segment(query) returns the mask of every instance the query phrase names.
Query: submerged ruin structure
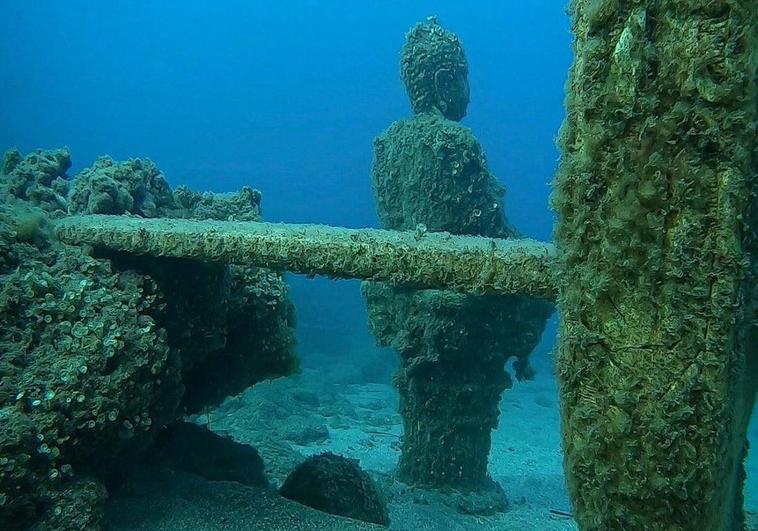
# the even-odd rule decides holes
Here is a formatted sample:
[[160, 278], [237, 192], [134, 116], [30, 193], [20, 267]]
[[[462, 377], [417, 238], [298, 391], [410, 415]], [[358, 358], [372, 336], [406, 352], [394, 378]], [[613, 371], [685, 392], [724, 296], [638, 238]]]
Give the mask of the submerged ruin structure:
[[106, 487], [141, 458], [163, 427], [268, 377], [293, 373], [295, 369], [293, 311], [282, 274], [243, 265], [196, 261], [178, 257], [169, 260], [62, 244], [52, 235], [51, 226], [68, 212], [130, 214], [141, 220], [153, 216], [197, 219], [260, 219], [260, 194], [248, 188], [232, 194], [199, 194], [182, 187], [172, 191], [154, 163], [137, 159], [119, 163], [105, 156], [73, 179], [69, 179], [70, 156], [66, 150], [38, 151], [23, 156], [14, 150], [6, 154], [0, 178], [0, 464], [0, 529], [102, 529]]
[[576, 56], [568, 81], [567, 116], [560, 137], [562, 156], [551, 199], [558, 218], [555, 235], [559, 256], [561, 322], [557, 358], [567, 482], [581, 529], [742, 530], [743, 460], [747, 451], [746, 430], [756, 391], [758, 344], [756, 305], [756, 197], [758, 193], [756, 58], [758, 54], [758, 5], [754, 0], [606, 2], [579, 0], [571, 4]]
[[[751, 0], [672, 0], [618, 1], [576, 0], [570, 5], [577, 51], [568, 86], [567, 117], [561, 136], [562, 157], [552, 200], [558, 219], [555, 233], [558, 261], [551, 276], [561, 316], [558, 360], [565, 467], [576, 518], [581, 529], [730, 530], [743, 528], [742, 490], [747, 425], [756, 390], [758, 337], [756, 244], [758, 183], [756, 161], [758, 6]], [[69, 244], [103, 244], [114, 249], [161, 256], [192, 245], [195, 234], [171, 227], [159, 229], [137, 220], [123, 230], [112, 225], [102, 239], [99, 218], [83, 217], [62, 222], [59, 234]], [[352, 268], [359, 256], [334, 252], [292, 230], [284, 236], [323, 270], [342, 277], [361, 276], [365, 270]], [[381, 254], [402, 253], [407, 240], [388, 238], [372, 250], [378, 262]], [[224, 245], [205, 247], [207, 259], [222, 260], [235, 256], [233, 238]], [[269, 257], [260, 245], [244, 256], [254, 265], [265, 265]], [[494, 252], [490, 262], [472, 263], [478, 272], [497, 268], [506, 255]], [[455, 275], [447, 262], [423, 266]], [[164, 253], [157, 242], [170, 238], [174, 245]], [[432, 251], [419, 246], [421, 256]]]
[[[490, 490], [500, 499], [494, 506], [505, 508], [503, 492], [486, 476], [492, 430], [497, 426], [501, 393], [513, 384], [505, 363], [514, 358], [514, 376], [519, 380], [530, 378], [533, 372], [527, 359], [540, 339], [546, 321], [553, 309], [548, 302], [517, 295], [472, 295], [434, 290], [415, 290], [406, 285], [365, 282], [362, 287], [368, 311], [369, 323], [378, 345], [396, 349], [401, 363], [393, 381], [398, 389], [404, 429], [399, 462], [399, 479], [411, 485], [474, 491]], [[401, 74], [415, 115], [395, 123], [375, 139], [372, 180], [381, 227], [401, 231], [439, 232], [504, 239], [519, 236], [504, 216], [504, 190], [489, 170], [483, 150], [471, 131], [458, 122], [466, 113], [469, 101], [468, 64], [459, 38], [432, 19], [409, 30], [401, 56]]]

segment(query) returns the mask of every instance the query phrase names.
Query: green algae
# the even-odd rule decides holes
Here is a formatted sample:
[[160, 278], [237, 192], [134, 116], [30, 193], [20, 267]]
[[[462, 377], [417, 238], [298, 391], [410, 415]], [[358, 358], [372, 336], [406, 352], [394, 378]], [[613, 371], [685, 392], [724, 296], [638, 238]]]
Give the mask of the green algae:
[[738, 529], [742, 526], [741, 487], [746, 428], [755, 393], [755, 239], [756, 160], [754, 155], [756, 108], [755, 63], [757, 10], [753, 1], [712, 2], [694, 1], [606, 2], [577, 0], [570, 5], [577, 54], [568, 82], [567, 117], [560, 138], [562, 156], [551, 202], [559, 217], [555, 233], [562, 289], [558, 301], [561, 313], [558, 359], [566, 472], [578, 523], [582, 529]]

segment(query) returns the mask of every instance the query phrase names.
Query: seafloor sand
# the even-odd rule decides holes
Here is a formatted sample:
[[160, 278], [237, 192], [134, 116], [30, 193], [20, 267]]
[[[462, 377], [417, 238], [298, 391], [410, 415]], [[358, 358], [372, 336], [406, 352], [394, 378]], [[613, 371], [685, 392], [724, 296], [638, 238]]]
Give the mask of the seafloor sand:
[[391, 476], [396, 465], [401, 427], [395, 391], [389, 384], [339, 384], [324, 380], [323, 373], [307, 370], [299, 377], [260, 384], [244, 393], [236, 400], [228, 401], [211, 416], [211, 427], [238, 440], [258, 446], [274, 481], [280, 481], [297, 458], [288, 455], [280, 460], [283, 453], [260, 444], [273, 432], [301, 455], [330, 451], [360, 460], [361, 465], [372, 473], [389, 494], [392, 529], [437, 530], [442, 529], [479, 530], [538, 529], [551, 530], [576, 529], [572, 519], [554, 514], [549, 510], [570, 511], [563, 482], [556, 402], [556, 389], [548, 373], [527, 384], [518, 386], [506, 393], [503, 400], [501, 426], [493, 435], [490, 474], [506, 489], [512, 508], [506, 513], [485, 517], [464, 515], [419, 493], [402, 494]]
[[[337, 356], [305, 353], [305, 367], [301, 376], [262, 383], [236, 397], [228, 399], [215, 411], [194, 420], [199, 423], [208, 423], [214, 431], [256, 447], [264, 459], [271, 482], [278, 486], [286, 475], [304, 456], [329, 451], [360, 460], [361, 465], [372, 474], [388, 497], [393, 530], [560, 530], [577, 529], [573, 519], [559, 514], [571, 511], [562, 474], [556, 386], [549, 354], [549, 345], [543, 344], [534, 356], [537, 375], [534, 381], [516, 385], [503, 396], [500, 426], [493, 434], [490, 473], [505, 489], [511, 504], [508, 512], [486, 517], [464, 515], [422, 492], [407, 490], [393, 478], [393, 472], [397, 462], [401, 424], [397, 409], [396, 393], [389, 383], [348, 383], [357, 379], [349, 362], [354, 352], [344, 352]], [[165, 502], [181, 513], [181, 518], [168, 516], [166, 510], [142, 517], [140, 529], [166, 529], [166, 519], [174, 525], [204, 521], [213, 518], [213, 500], [206, 496], [190, 497], [181, 495]], [[150, 498], [166, 478], [152, 479], [125, 498], [117, 496], [113, 507], [128, 515], [130, 506], [139, 507], [141, 497]], [[750, 454], [746, 503], [751, 521], [750, 529], [758, 529], [753, 522], [758, 505], [758, 456]], [[219, 527], [196, 527], [200, 529], [247, 529], [252, 512], [237, 509], [227, 512], [220, 506], [215, 509], [218, 515], [224, 515], [226, 525]], [[328, 520], [314, 520], [311, 513], [301, 513], [310, 523], [293, 529], [351, 529], [352, 525]], [[758, 440], [758, 422], [751, 426], [751, 440]], [[221, 502], [228, 485], [216, 483]], [[292, 506], [285, 506], [282, 513], [293, 518]], [[201, 489], [214, 490], [213, 483], [206, 483]], [[129, 524], [116, 529], [138, 529]], [[182, 476], [182, 484], [193, 481]], [[193, 491], [184, 486], [179, 491]]]

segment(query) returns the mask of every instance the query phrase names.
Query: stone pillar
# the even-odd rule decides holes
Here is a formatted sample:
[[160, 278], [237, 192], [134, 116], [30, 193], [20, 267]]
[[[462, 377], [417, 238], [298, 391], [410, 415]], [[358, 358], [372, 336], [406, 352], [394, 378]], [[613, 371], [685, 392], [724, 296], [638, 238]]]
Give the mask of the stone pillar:
[[576, 0], [570, 5], [576, 53], [568, 84], [567, 116], [560, 138], [562, 157], [552, 200], [558, 219], [555, 236], [559, 252], [561, 282], [558, 360], [566, 473], [578, 523], [582, 529], [692, 529], [742, 529], [742, 486], [747, 424], [755, 396], [757, 346], [755, 296], [756, 109], [755, 58], [758, 47], [756, 28], [758, 5], [754, 0], [707, 1], [657, 0], [638, 1]]

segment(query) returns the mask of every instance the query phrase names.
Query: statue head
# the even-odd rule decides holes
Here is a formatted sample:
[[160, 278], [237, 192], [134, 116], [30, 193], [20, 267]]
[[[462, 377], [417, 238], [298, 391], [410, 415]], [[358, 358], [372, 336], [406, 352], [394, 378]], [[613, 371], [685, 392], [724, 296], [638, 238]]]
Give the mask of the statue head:
[[408, 32], [401, 54], [401, 75], [410, 98], [414, 113], [438, 111], [448, 119], [457, 121], [464, 118], [469, 101], [468, 66], [463, 49], [456, 35], [440, 26], [433, 16], [427, 22], [418, 24]]

